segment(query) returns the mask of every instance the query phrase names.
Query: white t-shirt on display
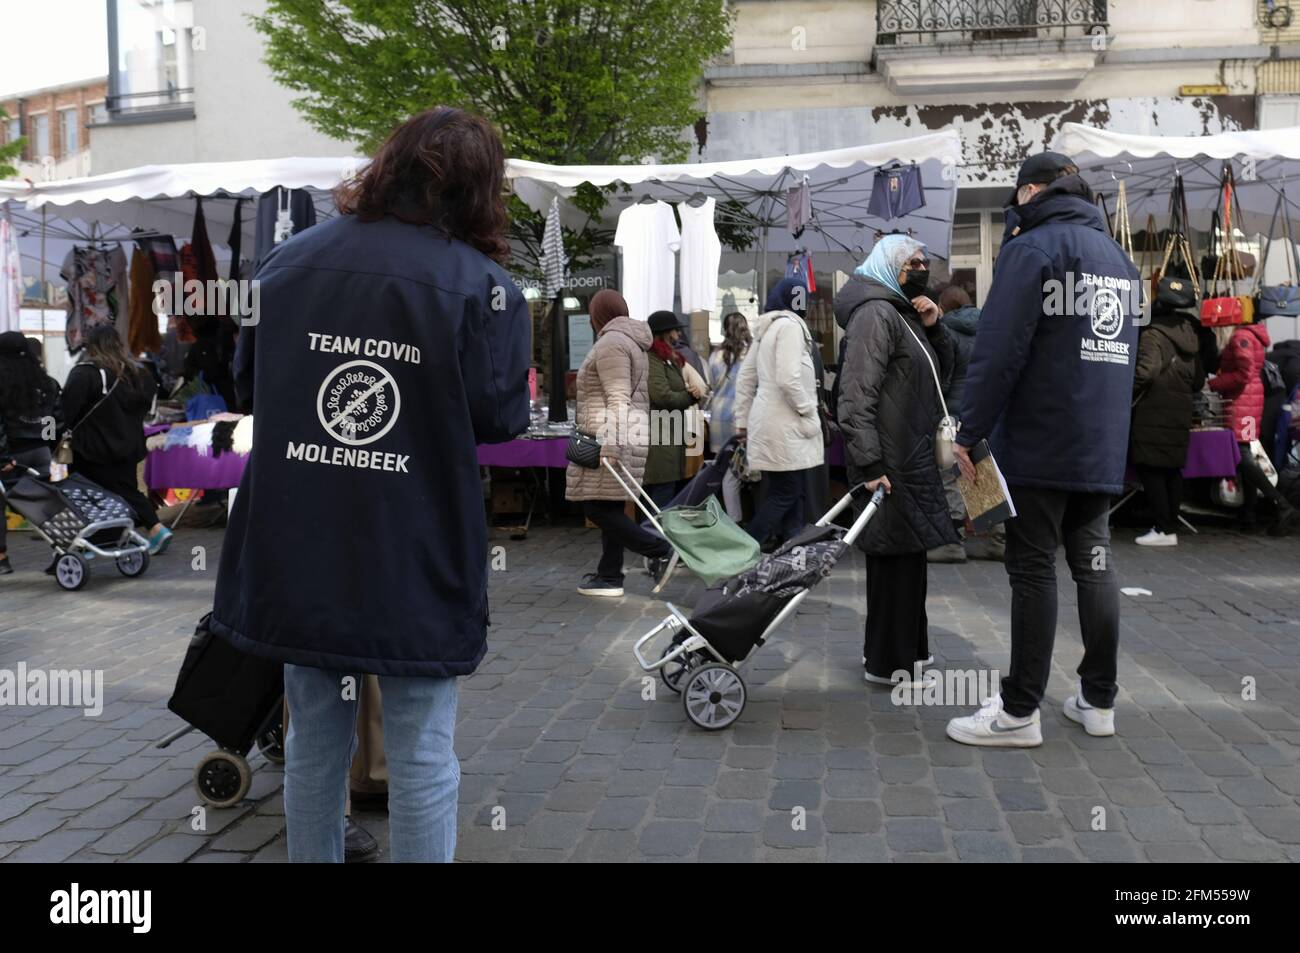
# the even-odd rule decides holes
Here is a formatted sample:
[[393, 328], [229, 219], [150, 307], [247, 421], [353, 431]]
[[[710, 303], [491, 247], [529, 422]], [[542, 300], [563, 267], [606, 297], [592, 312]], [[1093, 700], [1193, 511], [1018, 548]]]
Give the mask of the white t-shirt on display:
[[717, 306], [718, 274], [721, 256], [721, 244], [714, 226], [715, 199], [709, 196], [700, 207], [693, 207], [687, 202], [680, 203], [677, 208], [682, 222], [681, 233], [680, 297], [682, 311], [688, 314], [695, 311], [712, 312]]
[[671, 206], [661, 201], [650, 204], [635, 203], [619, 214], [614, 243], [622, 252], [622, 293], [628, 305], [631, 318], [645, 321], [653, 311], [673, 309], [674, 295], [675, 253], [681, 245], [681, 239]]

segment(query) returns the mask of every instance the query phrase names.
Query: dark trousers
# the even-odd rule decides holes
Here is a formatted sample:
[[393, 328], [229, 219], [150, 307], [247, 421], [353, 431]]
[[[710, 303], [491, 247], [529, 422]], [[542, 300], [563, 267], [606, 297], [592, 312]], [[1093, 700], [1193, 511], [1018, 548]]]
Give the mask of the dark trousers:
[[803, 528], [803, 502], [807, 485], [807, 470], [765, 472], [763, 477], [768, 483], [767, 491], [746, 529], [761, 545], [774, 532], [778, 532], [783, 541]]
[[121, 497], [134, 512], [137, 524], [150, 529], [158, 523], [156, 510], [148, 499], [138, 488], [137, 475], [137, 464], [133, 462], [104, 464], [74, 458], [73, 472], [82, 475], [102, 488]]
[[925, 606], [928, 584], [926, 552], [914, 554], [866, 557], [866, 578], [867, 600], [863, 655], [865, 671], [876, 676], [890, 679], [896, 671], [903, 670], [912, 676], [915, 663], [929, 658], [928, 639], [928, 620]]
[[656, 558], [666, 558], [672, 551], [669, 543], [660, 536], [643, 528], [627, 516], [622, 501], [584, 501], [585, 517], [601, 529], [602, 553], [595, 573], [601, 580], [619, 585], [623, 582], [623, 556], [625, 548], [641, 555]]
[[[52, 456], [48, 447], [42, 446], [15, 452], [11, 454], [17, 466], [5, 475], [3, 481], [6, 491], [25, 475], [28, 468], [37, 470], [43, 479], [48, 478]], [[7, 553], [7, 524], [3, 505], [0, 505], [0, 554]]]
[[667, 507], [679, 491], [680, 481], [646, 485], [645, 490], [655, 505], [661, 509]]
[[1096, 707], [1111, 708], [1115, 700], [1119, 630], [1119, 590], [1110, 543], [1108, 517], [1110, 498], [1106, 495], [1012, 486], [1011, 493], [1018, 516], [1007, 522], [1005, 563], [1012, 591], [1010, 673], [1002, 679], [1001, 692], [1004, 708], [1011, 716], [1027, 717], [1039, 706], [1049, 679], [1057, 621], [1058, 599], [1055, 561], [1057, 548], [1064, 544], [1066, 560], [1076, 585], [1084, 655], [1078, 669], [1085, 701]]
[[1155, 526], [1161, 533], [1176, 534], [1179, 525], [1178, 518], [1181, 504], [1183, 483], [1180, 469], [1138, 466], [1137, 472], [1142, 483], [1147, 502], [1154, 515]]
[[1238, 473], [1243, 491], [1244, 502], [1243, 517], [1249, 521], [1254, 521], [1258, 498], [1261, 494], [1271, 501], [1279, 510], [1286, 510], [1290, 506], [1285, 498], [1271, 482], [1255, 461], [1248, 443], [1239, 443], [1241, 458], [1238, 468]]

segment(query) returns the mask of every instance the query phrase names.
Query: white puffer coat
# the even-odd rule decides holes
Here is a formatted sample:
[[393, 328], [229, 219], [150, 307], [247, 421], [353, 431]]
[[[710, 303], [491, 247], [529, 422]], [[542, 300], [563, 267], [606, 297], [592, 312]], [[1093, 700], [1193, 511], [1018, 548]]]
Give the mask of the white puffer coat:
[[811, 335], [804, 321], [791, 311], [771, 311], [759, 316], [753, 327], [753, 342], [738, 372], [734, 409], [735, 426], [747, 429], [747, 461], [752, 469], [762, 472], [794, 471], [819, 466], [824, 462], [824, 447], [818, 407]]

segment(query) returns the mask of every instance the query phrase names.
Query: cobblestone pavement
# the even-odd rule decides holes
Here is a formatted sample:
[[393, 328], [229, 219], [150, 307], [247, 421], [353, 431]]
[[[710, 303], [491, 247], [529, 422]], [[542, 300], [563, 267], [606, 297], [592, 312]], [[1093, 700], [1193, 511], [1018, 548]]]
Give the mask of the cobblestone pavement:
[[[944, 737], [944, 721], [965, 707], [895, 707], [887, 690], [863, 687], [860, 664], [864, 584], [861, 557], [849, 556], [748, 668], [749, 705], [733, 729], [706, 734], [686, 722], [678, 697], [662, 689], [648, 702], [630, 646], [664, 614], [644, 574], [631, 573], [623, 600], [585, 600], [572, 587], [597, 554], [595, 533], [575, 528], [539, 528], [523, 543], [497, 535], [507, 567], [493, 574], [490, 653], [477, 674], [463, 682], [457, 745], [463, 767], [458, 857], [463, 860], [1073, 861], [1300, 860], [1300, 543], [1208, 530], [1174, 550], [1141, 550], [1120, 530], [1115, 551], [1123, 586], [1148, 588], [1153, 595], [1125, 596], [1117, 738], [1091, 739], [1059, 713], [1081, 653], [1071, 584], [1061, 572], [1062, 626], [1044, 716], [1044, 745], [1028, 751], [986, 751], [956, 745]], [[6, 861], [284, 861], [281, 771], [254, 754], [250, 798], [236, 809], [207, 811], [207, 831], [192, 832], [193, 766], [211, 744], [195, 732], [161, 752], [152, 743], [181, 724], [164, 706], [194, 623], [210, 603], [221, 532], [187, 530], [140, 581], [101, 565], [84, 591], [65, 594], [42, 572], [48, 552], [23, 533], [10, 538], [18, 574], [0, 579], [0, 668], [102, 668], [108, 704], [97, 719], [68, 708], [0, 708], [0, 858]], [[1009, 594], [1001, 565], [932, 566], [929, 608], [936, 665], [953, 669], [1007, 669]], [[701, 587], [681, 576], [668, 585], [667, 598], [690, 607]], [[382, 814], [357, 815], [386, 845]], [[193, 546], [206, 546], [206, 571], [192, 569]]]

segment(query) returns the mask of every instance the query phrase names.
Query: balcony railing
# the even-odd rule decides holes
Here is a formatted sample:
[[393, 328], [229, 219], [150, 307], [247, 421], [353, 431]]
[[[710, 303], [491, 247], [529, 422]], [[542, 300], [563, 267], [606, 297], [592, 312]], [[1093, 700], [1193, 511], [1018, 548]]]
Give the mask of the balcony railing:
[[1014, 39], [1039, 39], [1079, 36], [1105, 31], [1108, 21], [1108, 0], [877, 0], [877, 44], [884, 45], [960, 43]]
[[184, 87], [142, 92], [113, 94], [106, 97], [106, 103], [110, 116], [147, 114], [153, 112], [162, 112], [193, 107], [194, 100], [194, 87]]

